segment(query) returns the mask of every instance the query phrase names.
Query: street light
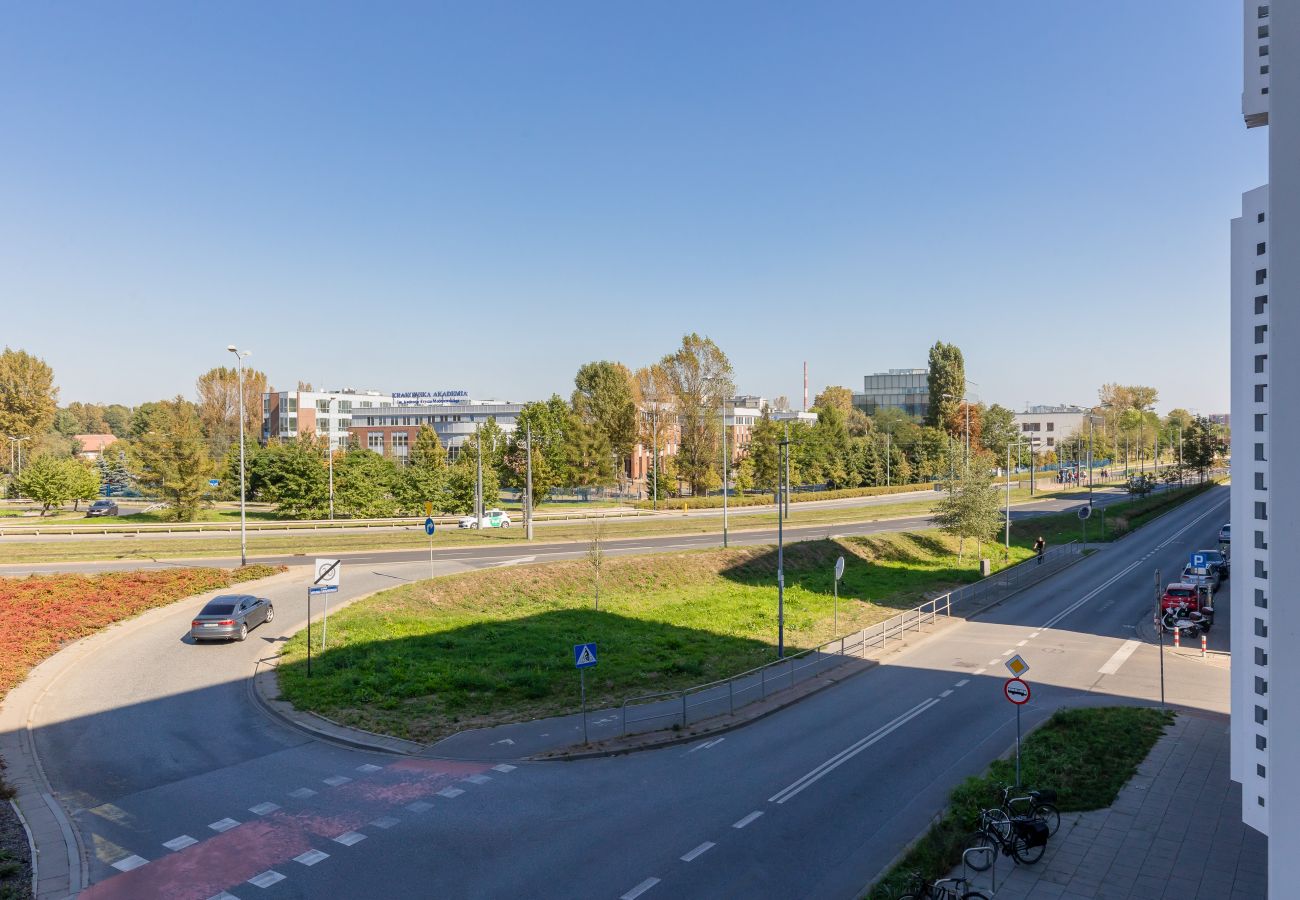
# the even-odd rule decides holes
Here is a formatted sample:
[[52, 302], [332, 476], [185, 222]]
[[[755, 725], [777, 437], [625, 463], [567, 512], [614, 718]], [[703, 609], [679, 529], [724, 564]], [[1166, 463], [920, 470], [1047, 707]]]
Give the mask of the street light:
[[1089, 424], [1088, 447], [1088, 470], [1089, 506], [1093, 506], [1093, 444], [1094, 422], [1099, 417], [1095, 414], [1089, 413], [1084, 415], [1088, 420]]
[[239, 417], [240, 471], [240, 542], [241, 566], [247, 565], [246, 518], [245, 474], [245, 419], [242, 374], [242, 360], [251, 355], [251, 351], [240, 351], [234, 344], [228, 345], [227, 350], [235, 355], [237, 363], [237, 386]]
[[[781, 511], [781, 503], [786, 494], [782, 492], [781, 466], [779, 458], [778, 483], [778, 646], [778, 658], [784, 658], [784, 580], [783, 523], [784, 517]], [[785, 438], [778, 443], [785, 460], [785, 478], [784, 491], [788, 493], [789, 485], [788, 463], [790, 442], [788, 424]]]
[[727, 436], [726, 397], [721, 399], [721, 420], [722, 436], [721, 440], [722, 456], [723, 530], [723, 549], [728, 548], [728, 496], [729, 460], [727, 446]]

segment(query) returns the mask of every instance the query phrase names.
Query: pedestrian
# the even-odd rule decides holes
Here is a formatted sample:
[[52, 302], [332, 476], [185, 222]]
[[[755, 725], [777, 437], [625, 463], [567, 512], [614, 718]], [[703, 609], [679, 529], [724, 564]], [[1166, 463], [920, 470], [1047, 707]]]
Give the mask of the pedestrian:
[[1040, 534], [1037, 538], [1033, 545], [1033, 549], [1037, 555], [1038, 564], [1041, 565], [1044, 559], [1046, 544], [1045, 540]]

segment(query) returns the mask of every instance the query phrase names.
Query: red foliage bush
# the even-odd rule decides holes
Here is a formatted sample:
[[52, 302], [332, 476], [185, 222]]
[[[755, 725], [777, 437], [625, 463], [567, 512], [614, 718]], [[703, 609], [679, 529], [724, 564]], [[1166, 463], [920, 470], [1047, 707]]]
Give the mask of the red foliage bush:
[[185, 597], [272, 575], [285, 568], [254, 564], [240, 569], [190, 568], [117, 572], [92, 575], [34, 575], [24, 578], [0, 578], [0, 698], [21, 681], [34, 666], [61, 648], [64, 644], [96, 632], [106, 626]]

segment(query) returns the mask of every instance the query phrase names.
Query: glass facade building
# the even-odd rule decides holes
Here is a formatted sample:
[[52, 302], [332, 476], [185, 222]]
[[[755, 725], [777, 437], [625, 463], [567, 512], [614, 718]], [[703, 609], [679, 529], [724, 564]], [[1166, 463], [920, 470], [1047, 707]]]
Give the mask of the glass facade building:
[[854, 404], [870, 416], [882, 408], [898, 408], [912, 417], [923, 418], [928, 413], [929, 402], [928, 369], [891, 369], [886, 372], [864, 376], [864, 391], [854, 396]]

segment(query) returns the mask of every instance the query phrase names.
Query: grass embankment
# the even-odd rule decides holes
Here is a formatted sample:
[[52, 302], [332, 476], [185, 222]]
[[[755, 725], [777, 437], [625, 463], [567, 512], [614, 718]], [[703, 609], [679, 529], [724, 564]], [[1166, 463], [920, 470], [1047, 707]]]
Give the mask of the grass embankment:
[[[604, 559], [598, 612], [594, 607], [592, 566], [583, 560], [465, 573], [390, 589], [331, 616], [328, 651], [315, 657], [312, 680], [305, 677], [305, 634], [290, 638], [279, 670], [283, 692], [296, 705], [366, 729], [426, 742], [461, 728], [573, 711], [579, 699], [570, 647], [577, 642], [597, 641], [601, 664], [587, 675], [588, 707], [619, 703], [627, 696], [685, 687], [735, 674], [776, 658], [775, 548], [761, 547]], [[977, 579], [970, 555], [962, 565], [955, 556], [955, 543], [936, 534], [891, 534], [797, 543], [786, 548], [786, 643], [792, 649], [812, 646], [833, 637], [832, 569], [837, 555], [846, 556], [846, 573], [840, 585], [839, 634], [871, 624], [918, 603], [924, 593]]]
[[[1087, 522], [1087, 539], [1089, 543], [1114, 541], [1173, 508], [1198, 496], [1220, 483], [1214, 480], [1199, 484], [1164, 490], [1144, 498], [1117, 502], [1096, 509]], [[1013, 545], [1028, 546], [1041, 534], [1050, 546], [1083, 539], [1083, 528], [1076, 512], [1038, 516], [1018, 521], [1012, 520], [1011, 536]]]
[[[1022, 780], [1026, 785], [1057, 790], [1060, 812], [1081, 812], [1109, 807], [1174, 718], [1170, 711], [1137, 707], [1106, 707], [1059, 711], [1022, 743]], [[919, 871], [928, 882], [943, 877], [961, 862], [961, 855], [974, 829], [980, 811], [1000, 804], [1000, 784], [1015, 782], [1014, 760], [1003, 759], [995, 761], [986, 774], [968, 779], [951, 793], [949, 808], [911, 850], [867, 895], [868, 900], [893, 900], [907, 884], [911, 873]]]

